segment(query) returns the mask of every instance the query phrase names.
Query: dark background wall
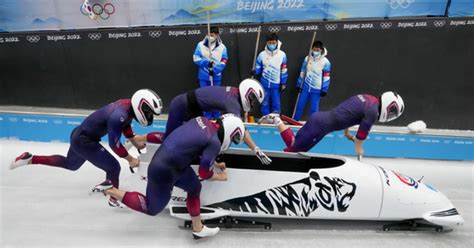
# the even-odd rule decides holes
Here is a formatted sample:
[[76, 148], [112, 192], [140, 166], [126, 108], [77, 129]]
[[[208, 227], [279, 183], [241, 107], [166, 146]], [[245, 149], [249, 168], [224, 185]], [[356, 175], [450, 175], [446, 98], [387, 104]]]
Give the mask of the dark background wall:
[[[474, 91], [474, 25], [454, 25], [451, 19], [427, 20], [427, 26], [422, 28], [408, 27], [402, 28], [409, 20], [397, 21], [351, 22], [346, 24], [372, 23], [372, 28], [351, 28], [343, 23], [328, 23], [338, 24], [335, 30], [323, 23], [285, 24], [270, 24], [262, 26], [261, 50], [264, 45], [264, 38], [269, 29], [280, 28], [279, 35], [283, 43], [283, 50], [287, 53], [289, 70], [288, 90], [282, 96], [283, 113], [291, 115], [296, 97], [295, 85], [302, 61], [308, 50], [313, 31], [290, 32], [288, 26], [318, 26], [317, 38], [323, 41], [329, 52], [328, 57], [332, 64], [331, 84], [328, 95], [321, 100], [321, 110], [329, 110], [348, 97], [360, 93], [368, 93], [376, 95], [388, 90], [394, 90], [403, 96], [406, 104], [406, 113], [390, 125], [405, 125], [414, 120], [424, 120], [430, 128], [474, 129], [474, 115], [472, 95]], [[197, 87], [197, 69], [191, 60], [196, 45], [205, 35], [205, 26], [190, 26], [190, 27], [122, 29], [0, 34], [0, 105], [22, 105], [94, 109], [117, 99], [129, 97], [139, 88], [152, 88], [161, 96], [166, 104], [176, 95]], [[221, 36], [227, 47], [230, 59], [224, 74], [223, 84], [237, 86], [240, 81], [249, 76], [257, 33], [230, 33], [239, 27], [245, 30], [256, 25], [223, 25], [223, 32]], [[112, 38], [114, 34], [124, 33], [128, 36], [137, 31], [142, 37]], [[176, 36], [176, 31], [197, 31], [201, 34]], [[390, 28], [380, 28], [386, 24], [390, 22]], [[98, 40], [92, 39], [98, 35], [102, 36]], [[54, 37], [58, 39], [72, 39], [53, 41]], [[441, 27], [439, 21], [444, 21]]]

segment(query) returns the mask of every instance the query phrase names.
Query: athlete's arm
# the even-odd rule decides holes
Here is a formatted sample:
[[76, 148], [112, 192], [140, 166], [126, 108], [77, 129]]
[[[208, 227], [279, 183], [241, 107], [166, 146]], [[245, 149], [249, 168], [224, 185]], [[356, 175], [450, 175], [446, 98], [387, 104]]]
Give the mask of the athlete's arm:
[[347, 129], [344, 129], [344, 135], [348, 140], [353, 141], [354, 141], [354, 136], [349, 132], [349, 128], [345, 128]]
[[250, 136], [250, 132], [249, 134], [248, 130], [245, 130], [244, 142], [255, 154], [262, 164], [267, 165], [271, 164], [272, 160], [255, 144]]
[[215, 173], [213, 173], [213, 166], [216, 162], [215, 160], [220, 151], [220, 142], [215, 140], [211, 139], [206, 146], [203, 151], [201, 155], [200, 166], [199, 164], [198, 173], [200, 178], [205, 180], [210, 179], [212, 178]]

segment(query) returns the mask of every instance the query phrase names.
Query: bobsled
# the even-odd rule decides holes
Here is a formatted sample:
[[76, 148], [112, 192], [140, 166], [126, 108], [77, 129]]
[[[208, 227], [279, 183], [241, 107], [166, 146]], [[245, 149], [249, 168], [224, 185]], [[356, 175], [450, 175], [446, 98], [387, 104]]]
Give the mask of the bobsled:
[[[228, 180], [224, 182], [202, 181], [201, 200], [203, 219], [213, 219], [227, 216], [251, 218], [290, 218], [313, 219], [353, 220], [399, 221], [416, 220], [442, 227], [451, 227], [464, 224], [464, 220], [447, 197], [434, 187], [395, 171], [342, 156], [305, 153], [265, 152], [272, 160], [271, 165], [262, 165], [251, 150], [230, 149], [221, 156], [227, 167]], [[172, 216], [188, 220], [190, 219], [186, 209], [186, 193], [175, 186], [169, 206]], [[145, 163], [150, 161], [157, 146], [149, 146], [146, 154], [141, 155], [140, 160]], [[192, 166], [196, 171], [198, 166]]]

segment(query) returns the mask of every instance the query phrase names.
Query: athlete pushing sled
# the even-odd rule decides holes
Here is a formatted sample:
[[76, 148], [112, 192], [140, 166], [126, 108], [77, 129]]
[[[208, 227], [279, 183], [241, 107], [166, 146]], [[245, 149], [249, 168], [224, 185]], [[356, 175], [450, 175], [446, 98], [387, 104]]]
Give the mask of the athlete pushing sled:
[[[168, 119], [165, 133], [155, 132], [144, 135], [137, 136], [136, 141], [143, 142], [160, 143], [177, 128], [190, 119], [203, 115], [203, 112], [216, 112], [231, 113], [237, 116], [241, 117], [243, 112], [249, 112], [254, 105], [261, 104], [264, 98], [264, 92], [262, 87], [258, 81], [253, 79], [245, 79], [240, 83], [238, 88], [227, 86], [216, 86], [199, 88], [177, 96], [171, 101]], [[244, 143], [253, 151], [262, 164], [270, 164], [271, 160], [252, 140], [248, 131], [245, 131]]]
[[[90, 161], [92, 164], [106, 172], [106, 180], [110, 180], [114, 187], [119, 187], [120, 164], [99, 142], [103, 136], [108, 135], [109, 146], [116, 155], [127, 160], [131, 168], [139, 166], [139, 160], [128, 153], [120, 141], [121, 133], [137, 148], [142, 148], [145, 146], [135, 140], [135, 134], [131, 127], [131, 123], [134, 118], [141, 126], [149, 126], [152, 124], [154, 115], [160, 115], [163, 107], [161, 99], [153, 90], [143, 89], [135, 92], [131, 99], [122, 99], [109, 104], [97, 110], [91, 114], [77, 127], [72, 132], [70, 138], [70, 147], [66, 157], [59, 155], [45, 156], [33, 155], [27, 151], [19, 156], [11, 163], [10, 168], [12, 170], [22, 166], [39, 164], [62, 168], [73, 171], [77, 170], [83, 165], [86, 160]], [[115, 207], [120, 206], [114, 198], [109, 198], [109, 205]]]
[[[110, 182], [105, 182], [95, 188], [95, 192], [103, 192], [108, 195], [119, 200], [131, 209], [150, 215], [156, 215], [162, 211], [171, 199], [171, 192], [175, 186], [187, 191], [186, 206], [191, 217], [193, 225], [193, 235], [195, 239], [216, 235], [220, 228], [210, 228], [202, 225], [200, 214], [200, 197], [201, 185], [200, 180], [223, 181], [227, 180], [224, 163], [218, 163], [214, 160], [222, 152], [228, 149], [231, 143], [238, 144], [242, 142], [245, 128], [241, 119], [233, 114], [225, 114], [214, 123], [203, 117], [198, 117], [190, 120], [185, 124], [174, 130], [163, 142], [152, 158], [148, 168], [146, 196], [136, 192], [126, 192], [119, 190]], [[190, 165], [195, 158], [200, 158], [198, 173], [199, 178]], [[219, 173], [212, 172], [214, 166], [220, 169]]]
[[[396, 119], [402, 115], [405, 108], [403, 100], [399, 94], [389, 91], [384, 93], [379, 97], [365, 94], [361, 94], [351, 97], [330, 111], [320, 112], [313, 113], [305, 124], [298, 132], [295, 136], [292, 130], [282, 122], [278, 114], [270, 114], [262, 117], [259, 123], [264, 123], [275, 124], [278, 128], [283, 140], [287, 146], [283, 151], [290, 152], [306, 152], [319, 143], [324, 136], [331, 132], [344, 129], [344, 134], [346, 138], [354, 142], [356, 155], [364, 155], [363, 144], [372, 126], [377, 120], [381, 122], [388, 122]], [[354, 125], [360, 125], [356, 136], [351, 135], [348, 128]]]

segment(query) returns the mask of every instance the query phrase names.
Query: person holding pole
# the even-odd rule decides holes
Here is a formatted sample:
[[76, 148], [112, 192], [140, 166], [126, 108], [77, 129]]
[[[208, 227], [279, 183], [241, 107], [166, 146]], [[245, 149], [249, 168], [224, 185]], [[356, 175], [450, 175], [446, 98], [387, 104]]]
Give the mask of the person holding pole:
[[[210, 27], [208, 34], [202, 41], [197, 44], [193, 57], [194, 63], [199, 67], [198, 72], [198, 78], [200, 87], [213, 86], [221, 86], [222, 72], [225, 68], [228, 60], [227, 49], [223, 43], [219, 36], [219, 29], [216, 27]], [[213, 119], [218, 118], [220, 114], [217, 112], [205, 113], [205, 115], [208, 119]]]
[[280, 104], [280, 95], [286, 88], [286, 84], [288, 76], [287, 69], [287, 60], [286, 53], [281, 50], [282, 43], [275, 32], [271, 34], [266, 37], [266, 45], [265, 50], [258, 55], [255, 65], [255, 70], [251, 71], [252, 76], [256, 76], [260, 75], [260, 80], [265, 92], [265, 97], [261, 106], [262, 115], [266, 115], [270, 113], [281, 113]]
[[[255, 77], [255, 71], [256, 59], [257, 57], [259, 44], [261, 32], [261, 26], [259, 26], [257, 35], [253, 59], [251, 73], [251, 79], [254, 79]], [[250, 112], [245, 112], [244, 115], [244, 120], [247, 122], [255, 122], [253, 116], [248, 113]]]
[[328, 52], [321, 41], [317, 40], [312, 42], [312, 47], [311, 52], [304, 60], [296, 86], [299, 92], [299, 93], [293, 116], [295, 120], [299, 121], [303, 114], [307, 101], [310, 100], [310, 115], [319, 110], [319, 105], [320, 97], [325, 97], [329, 89], [330, 79], [331, 62], [326, 57]]

